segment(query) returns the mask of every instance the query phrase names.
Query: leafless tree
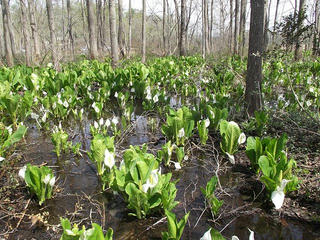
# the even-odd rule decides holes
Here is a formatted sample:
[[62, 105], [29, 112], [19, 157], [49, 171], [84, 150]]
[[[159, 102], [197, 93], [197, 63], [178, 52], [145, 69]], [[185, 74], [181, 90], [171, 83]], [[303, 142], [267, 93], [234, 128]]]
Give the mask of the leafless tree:
[[53, 15], [53, 11], [52, 0], [46, 0], [47, 15], [48, 19], [48, 23], [50, 34], [50, 45], [52, 56], [52, 61], [56, 69], [59, 69], [58, 56], [57, 46], [56, 41], [55, 31], [55, 27]]
[[182, 56], [186, 55], [185, 43], [186, 33], [186, 2], [185, 0], [181, 0], [181, 28], [180, 26], [181, 31], [180, 31], [179, 48], [180, 56]]
[[89, 35], [89, 44], [90, 48], [89, 49], [90, 57], [91, 59], [95, 59], [98, 57], [97, 40], [96, 29], [96, 25], [95, 21], [93, 8], [91, 0], [86, 0], [87, 12], [87, 16]]
[[113, 0], [109, 0], [109, 16], [110, 32], [111, 48], [112, 64], [114, 68], [117, 64], [119, 60], [118, 51], [118, 44], [116, 30], [116, 18], [115, 1]]
[[13, 66], [13, 56], [12, 47], [10, 39], [9, 27], [8, 20], [8, 4], [7, 0], [2, 0], [2, 5], [1, 3], [2, 9], [3, 24], [4, 38], [4, 44], [6, 61], [8, 66]]
[[142, 10], [142, 62], [144, 63], [146, 60], [146, 0], [142, 0], [143, 9]]
[[122, 58], [125, 56], [125, 52], [124, 45], [125, 47], [124, 41], [123, 18], [123, 6], [122, 0], [118, 0], [118, 14], [119, 18], [118, 31], [118, 39], [120, 54]]
[[30, 37], [28, 29], [28, 24], [26, 10], [26, 0], [20, 0], [21, 19], [22, 28], [23, 32], [24, 44], [25, 53], [26, 63], [27, 66], [31, 66], [32, 62], [31, 57], [31, 51], [30, 42]]

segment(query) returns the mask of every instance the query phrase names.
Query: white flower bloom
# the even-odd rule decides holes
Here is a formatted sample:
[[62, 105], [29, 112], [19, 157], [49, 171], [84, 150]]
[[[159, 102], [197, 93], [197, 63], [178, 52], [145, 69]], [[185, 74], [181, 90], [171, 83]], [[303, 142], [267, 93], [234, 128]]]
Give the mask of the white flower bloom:
[[230, 121], [229, 124], [239, 128], [238, 124], [236, 122], [232, 121]]
[[145, 185], [144, 183], [142, 187], [144, 192], [147, 193], [147, 192], [149, 188], [151, 189], [155, 187], [158, 183], [158, 176], [159, 172], [158, 171], [162, 172], [161, 171], [161, 168], [160, 170], [156, 169], [154, 171], [153, 169], [149, 177], [146, 182], [146, 183]]
[[52, 68], [53, 66], [53, 64], [52, 63], [48, 63], [47, 66], [48, 68]]
[[185, 162], [186, 161], [189, 159], [188, 155], [185, 155], [184, 158]]
[[115, 164], [114, 153], [108, 151], [110, 150], [106, 149], [105, 152], [104, 164], [110, 168], [111, 169]]
[[39, 115], [35, 113], [32, 112], [31, 114], [31, 118], [34, 119], [38, 119], [39, 117]]
[[118, 98], [118, 94], [119, 93], [115, 92], [114, 97], [117, 98]]
[[311, 100], [307, 100], [306, 104], [309, 108], [312, 104], [312, 101]]
[[68, 102], [66, 100], [63, 102], [63, 106], [66, 108], [70, 107], [69, 106]]
[[108, 118], [105, 122], [105, 126], [108, 128], [111, 124], [110, 120]]
[[314, 91], [314, 87], [311, 86], [309, 89], [309, 90], [312, 94]]
[[176, 137], [181, 138], [185, 136], [184, 128], [181, 128], [178, 133], [178, 136]]
[[254, 231], [253, 231], [248, 228], [248, 229], [250, 233], [249, 240], [254, 240]]
[[238, 139], [238, 144], [240, 145], [244, 143], [245, 143], [246, 139], [246, 135], [243, 133], [241, 133]]
[[45, 184], [48, 184], [51, 178], [49, 173], [48, 175], [46, 175], [43, 181]]
[[208, 128], [210, 124], [210, 120], [207, 118], [205, 121], [205, 127]]
[[41, 119], [42, 122], [46, 122], [47, 114], [47, 113], [46, 111]]
[[238, 240], [240, 239], [236, 236], [232, 236], [232, 239], [230, 240]]
[[151, 94], [152, 93], [148, 92], [146, 98], [147, 100], [151, 100], [152, 98]]
[[9, 135], [11, 135], [13, 131], [11, 126], [5, 128], [8, 130]]
[[92, 106], [96, 113], [99, 113], [100, 111], [98, 107], [97, 108], [95, 101], [92, 105]]
[[26, 173], [27, 166], [23, 166], [25, 167], [22, 167], [19, 171], [18, 175], [24, 180], [25, 176], [25, 171]]
[[181, 166], [179, 162], [174, 162], [174, 165], [176, 170], [180, 170], [181, 168]]
[[211, 234], [211, 228], [206, 232], [204, 234], [200, 239], [201, 240], [211, 240], [212, 239]]
[[0, 162], [1, 162], [5, 160], [5, 158], [0, 156]]
[[66, 232], [67, 235], [70, 236], [76, 236], [76, 234], [72, 231], [69, 229], [67, 229]]
[[52, 106], [53, 110], [56, 108], [56, 102], [54, 102]]
[[104, 123], [104, 121], [102, 117], [99, 121], [99, 125], [102, 126]]
[[158, 94], [156, 94], [153, 98], [154, 103], [158, 102]]
[[286, 185], [289, 181], [285, 179], [284, 178], [281, 182], [281, 186], [277, 186], [277, 189], [271, 193], [271, 199], [274, 205], [275, 205], [275, 209], [277, 209], [277, 210], [281, 208], [283, 204], [285, 196], [284, 191]]
[[132, 87], [130, 92], [132, 93], [135, 93], [135, 89], [133, 88]]
[[213, 119], [215, 118], [215, 113], [214, 112], [210, 110], [210, 114]]
[[112, 122], [115, 126], [116, 125], [120, 122], [119, 121], [117, 117], [113, 117]]
[[234, 155], [232, 155], [226, 152], [226, 154], [228, 157], [231, 163], [231, 164], [235, 164], [235, 160]]
[[55, 182], [55, 177], [52, 177], [49, 182], [49, 184], [52, 188], [54, 186]]
[[95, 120], [94, 123], [94, 128], [97, 129], [99, 128], [99, 126], [97, 122]]

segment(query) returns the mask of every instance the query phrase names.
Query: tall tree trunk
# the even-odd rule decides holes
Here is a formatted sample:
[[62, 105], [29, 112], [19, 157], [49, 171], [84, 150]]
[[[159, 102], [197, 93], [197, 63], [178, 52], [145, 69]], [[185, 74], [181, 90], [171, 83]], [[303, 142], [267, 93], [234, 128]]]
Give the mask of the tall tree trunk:
[[264, 52], [266, 51], [268, 47], [269, 39], [268, 33], [269, 29], [270, 12], [271, 0], [265, 0], [264, 18], [264, 46], [263, 50]]
[[[297, 27], [297, 32], [299, 32], [303, 24], [303, 17], [305, 6], [305, 0], [300, 0], [298, 16]], [[295, 57], [294, 55], [295, 60], [299, 60], [297, 59], [301, 58], [301, 44], [300, 39], [298, 36], [296, 40], [295, 53]]]
[[94, 13], [91, 0], [86, 0], [87, 10], [88, 32], [89, 30], [89, 42], [90, 48], [89, 50], [91, 59], [96, 59], [98, 56], [97, 42], [96, 33], [96, 26], [95, 22]]
[[166, 38], [165, 33], [166, 35], [166, 28], [165, 30], [166, 24], [166, 0], [163, 0], [163, 12], [162, 27], [162, 31], [163, 51], [165, 56], [166, 54]]
[[246, 20], [247, 0], [241, 0], [241, 4], [240, 19], [240, 37], [241, 41], [240, 48], [240, 52], [242, 56], [244, 54], [245, 40], [245, 34]]
[[230, 5], [230, 24], [229, 29], [230, 27], [229, 32], [229, 42], [230, 52], [234, 51], [233, 50], [233, 21], [234, 19], [233, 15], [234, 11], [233, 6], [233, 0], [231, 0], [229, 1]]
[[29, 9], [28, 7], [31, 31], [32, 40], [33, 44], [33, 52], [32, 57], [33, 55], [33, 61], [36, 62], [40, 56], [40, 45], [38, 33], [38, 29], [37, 22], [35, 19], [35, 14], [36, 8], [35, 10], [34, 0], [28, 0]]
[[202, 0], [202, 57], [205, 58], [206, 58], [207, 44], [206, 42], [207, 38], [206, 39], [207, 34], [206, 19], [206, 0]]
[[13, 66], [13, 55], [12, 48], [11, 44], [10, 37], [8, 22], [8, 13], [9, 9], [7, 8], [8, 6], [7, 0], [2, 0], [2, 12], [3, 22], [4, 40], [4, 44], [6, 61], [8, 66]]
[[175, 10], [176, 15], [177, 29], [177, 39], [176, 37], [177, 41], [177, 42], [179, 46], [179, 38], [181, 29], [180, 28], [181, 26], [180, 21], [179, 6], [177, 0], [174, 0]]
[[101, 21], [101, 26], [102, 24], [101, 29], [102, 33], [101, 34], [101, 44], [103, 48], [104, 49], [105, 49], [106, 43], [106, 7], [107, 3], [106, 1], [108, 0], [103, 0], [103, 5]]
[[96, 8], [96, 12], [97, 30], [97, 48], [99, 52], [101, 51], [102, 47], [102, 15], [103, 15], [102, 10], [102, 0], [97, 0]]
[[67, 10], [68, 26], [68, 32], [71, 48], [71, 53], [73, 61], [74, 59], [74, 54], [75, 56], [74, 47], [74, 42], [72, 30], [72, 24], [71, 11], [71, 7], [70, 0], [67, 0]]
[[146, 59], [146, 0], [142, 0], [143, 9], [142, 12], [142, 62], [145, 63]]
[[21, 17], [22, 31], [23, 29], [24, 45], [25, 50], [26, 64], [27, 66], [31, 66], [31, 51], [29, 39], [30, 39], [28, 28], [27, 26], [28, 24], [26, 12], [26, 5], [25, 1], [27, 0], [20, 0]]
[[8, 24], [8, 28], [10, 37], [11, 47], [13, 56], [16, 57], [17, 53], [16, 55], [16, 47], [14, 35], [12, 27], [13, 26], [12, 24], [10, 8], [9, 3], [8, 1], [4, 1], [2, 2], [6, 4], [7, 12]]
[[81, 12], [82, 23], [83, 31], [83, 37], [86, 44], [87, 49], [89, 49], [89, 46], [87, 38], [87, 33], [86, 28], [87, 30], [86, 21], [86, 17], [84, 4], [84, 0], [80, 0]]
[[245, 98], [246, 96], [247, 110], [249, 115], [253, 116], [254, 112], [262, 108], [262, 103], [261, 85], [262, 77], [262, 61], [263, 43], [264, 39], [263, 35], [264, 31], [264, 0], [251, 0], [251, 13], [250, 22], [249, 43], [248, 62], [247, 66], [246, 87]]
[[315, 14], [315, 29], [313, 39], [313, 54], [316, 55], [320, 53], [319, 51], [320, 31], [320, 2], [317, 0], [316, 0], [315, 7], [314, 16]]
[[115, 68], [119, 60], [118, 51], [118, 46], [116, 28], [116, 15], [115, 4], [115, 0], [109, 0], [109, 16], [110, 32], [111, 50], [112, 62], [112, 66]]
[[133, 1], [129, 0], [129, 21], [128, 25], [129, 23], [128, 29], [129, 27], [128, 46], [128, 56], [130, 56], [132, 45], [132, 4], [131, 6], [132, 2]]
[[65, 50], [66, 48], [65, 30], [65, 20], [64, 11], [65, 11], [64, 7], [65, 3], [64, 5], [64, 0], [62, 0], [61, 5], [61, 10], [62, 14], [61, 12], [62, 18], [62, 49]]
[[55, 29], [53, 15], [53, 11], [52, 0], [46, 0], [47, 15], [48, 19], [48, 23], [50, 35], [50, 45], [52, 56], [52, 61], [56, 69], [59, 69], [57, 46], [56, 42]]
[[280, 0], [277, 0], [276, 5], [274, 20], [273, 28], [272, 43], [274, 43], [274, 38], [276, 34], [276, 32], [275, 34], [276, 29], [278, 14]]
[[180, 26], [181, 31], [180, 31], [179, 48], [180, 56], [185, 56], [186, 54], [185, 46], [186, 30], [186, 2], [185, 0], [181, 0], [181, 28]]
[[122, 58], [125, 56], [124, 41], [124, 36], [123, 19], [123, 5], [122, 0], [118, 0], [118, 14], [119, 18], [118, 33], [118, 38], [120, 54]]
[[234, 38], [234, 54], [238, 54], [238, 43], [239, 37], [238, 33], [239, 29], [239, 0], [235, 0], [235, 21]]
[[210, 38], [209, 39], [211, 52], [213, 49], [213, 27], [214, 15], [213, 16], [214, 9], [214, 0], [211, 0], [210, 15], [210, 29], [209, 34]]

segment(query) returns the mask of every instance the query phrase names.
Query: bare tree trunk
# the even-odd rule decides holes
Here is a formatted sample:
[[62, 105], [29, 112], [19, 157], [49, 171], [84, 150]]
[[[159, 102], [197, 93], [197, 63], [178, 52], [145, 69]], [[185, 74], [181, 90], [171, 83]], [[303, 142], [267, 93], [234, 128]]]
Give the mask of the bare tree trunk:
[[113, 0], [109, 0], [109, 15], [110, 33], [111, 47], [112, 65], [114, 67], [116, 67], [119, 60], [118, 53], [118, 46], [116, 30], [116, 18], [115, 1]]
[[207, 34], [206, 31], [207, 30], [206, 23], [206, 0], [202, 0], [202, 57], [205, 58], [206, 58], [206, 51], [207, 49], [206, 44], [207, 46], [206, 39]]
[[118, 13], [119, 17], [118, 34], [118, 38], [120, 54], [122, 58], [125, 56], [124, 42], [124, 38], [123, 21], [123, 7], [122, 0], [118, 0]]
[[97, 44], [96, 31], [96, 26], [95, 22], [94, 13], [91, 0], [86, 0], [87, 10], [87, 17], [89, 34], [90, 56], [91, 59], [96, 59], [98, 56]]
[[132, 45], [132, 4], [131, 6], [132, 2], [133, 1], [129, 0], [129, 27], [128, 25], [129, 29], [128, 44], [128, 56], [130, 56]]
[[97, 48], [99, 52], [101, 51], [102, 47], [102, 15], [103, 15], [102, 10], [102, 0], [97, 0], [96, 8], [96, 12], [97, 28]]
[[[300, 0], [298, 16], [297, 28], [297, 32], [299, 32], [302, 26], [303, 22], [303, 17], [305, 6], [305, 0]], [[299, 60], [297, 59], [301, 58], [301, 44], [299, 36], [296, 41], [295, 52], [295, 57], [294, 55], [295, 60]]]
[[166, 41], [165, 32], [166, 32], [165, 28], [166, 24], [166, 0], [163, 0], [163, 12], [162, 27], [162, 34], [163, 46], [163, 50], [165, 56], [166, 54]]
[[81, 10], [81, 14], [83, 29], [83, 37], [86, 44], [87, 49], [89, 49], [89, 46], [87, 38], [87, 33], [86, 28], [87, 30], [86, 21], [86, 16], [84, 6], [84, 0], [80, 0]]
[[269, 25], [270, 13], [270, 8], [271, 0], [265, 0], [264, 18], [264, 43], [263, 47], [264, 45], [263, 51], [265, 52], [267, 50], [268, 46], [269, 39], [268, 34]]
[[214, 14], [213, 16], [214, 8], [214, 0], [211, 0], [211, 4], [210, 13], [211, 14], [210, 19], [210, 29], [209, 33], [210, 37], [209, 41], [210, 43], [210, 49], [213, 50], [213, 26]]
[[142, 12], [142, 62], [145, 63], [146, 59], [146, 0], [142, 0], [143, 9]]
[[249, 43], [248, 62], [247, 66], [246, 87], [245, 98], [246, 96], [247, 110], [249, 115], [253, 116], [254, 112], [262, 108], [262, 103], [261, 85], [262, 77], [262, 58], [263, 46], [264, 36], [263, 38], [264, 30], [264, 0], [251, 0], [251, 13], [250, 22]]
[[67, 10], [68, 26], [68, 33], [71, 46], [71, 52], [73, 61], [74, 59], [74, 54], [75, 56], [74, 47], [74, 41], [72, 31], [72, 24], [71, 11], [71, 7], [70, 0], [67, 0]]
[[8, 23], [8, 27], [10, 38], [12, 53], [15, 58], [17, 54], [16, 53], [16, 47], [15, 40], [12, 28], [13, 25], [12, 24], [10, 8], [9, 3], [8, 1], [3, 1], [4, 4], [6, 4], [7, 13]]
[[107, 5], [106, 0], [103, 0], [103, 5], [101, 21], [101, 32], [102, 30], [101, 37], [101, 44], [103, 48], [104, 49], [105, 49], [106, 43], [106, 3]]
[[274, 38], [276, 33], [275, 33], [277, 21], [278, 15], [279, 6], [280, 0], [277, 0], [276, 5], [275, 14], [273, 28], [272, 43], [274, 43]]
[[66, 49], [66, 45], [65, 32], [65, 24], [64, 9], [64, 0], [62, 0], [61, 5], [62, 3], [61, 7], [62, 17], [62, 49], [64, 50]]
[[31, 29], [31, 33], [33, 45], [33, 52], [32, 57], [33, 55], [33, 60], [35, 63], [35, 59], [37, 61], [40, 55], [40, 46], [38, 32], [38, 28], [37, 23], [35, 19], [35, 10], [34, 0], [28, 0], [29, 9], [28, 7], [29, 13], [30, 25]]
[[245, 40], [245, 36], [246, 18], [246, 12], [247, 0], [241, 0], [241, 4], [240, 19], [240, 39], [241, 39], [240, 43], [241, 43], [239, 47], [240, 47], [240, 52], [242, 56], [244, 54]]
[[229, 42], [230, 52], [234, 51], [233, 50], [233, 19], [234, 19], [233, 15], [234, 11], [233, 6], [233, 0], [230, 0], [230, 25], [229, 29], [230, 27], [229, 32], [230, 30], [229, 35], [230, 33], [229, 38]]
[[313, 54], [316, 55], [320, 53], [319, 50], [320, 32], [320, 2], [317, 0], [316, 0], [315, 7], [314, 16], [315, 14], [315, 28], [313, 42]]
[[27, 26], [28, 24], [26, 12], [26, 5], [25, 0], [20, 0], [21, 17], [21, 21], [23, 33], [24, 39], [24, 46], [25, 50], [26, 64], [27, 66], [31, 66], [31, 51], [29, 39], [30, 39], [28, 28]]
[[179, 48], [180, 56], [185, 56], [186, 54], [185, 46], [186, 30], [186, 2], [185, 0], [181, 0], [181, 25], [180, 29], [181, 29], [180, 33]]
[[13, 55], [12, 48], [10, 40], [10, 35], [8, 27], [8, 13], [9, 9], [7, 8], [8, 6], [7, 0], [2, 0], [2, 12], [3, 22], [4, 40], [5, 53], [6, 61], [8, 66], [13, 66]]
[[175, 10], [176, 15], [177, 29], [177, 36], [176, 34], [177, 38], [176, 37], [177, 41], [178, 46], [179, 44], [179, 38], [181, 29], [180, 28], [181, 26], [180, 21], [179, 6], [177, 0], [174, 0]]
[[55, 31], [53, 15], [53, 11], [52, 0], [46, 0], [47, 15], [48, 19], [48, 23], [50, 34], [50, 45], [52, 56], [52, 61], [56, 69], [59, 69], [58, 56], [56, 41]]
[[238, 36], [239, 22], [239, 0], [235, 0], [235, 21], [234, 38], [234, 54], [238, 54], [238, 38], [239, 34]]

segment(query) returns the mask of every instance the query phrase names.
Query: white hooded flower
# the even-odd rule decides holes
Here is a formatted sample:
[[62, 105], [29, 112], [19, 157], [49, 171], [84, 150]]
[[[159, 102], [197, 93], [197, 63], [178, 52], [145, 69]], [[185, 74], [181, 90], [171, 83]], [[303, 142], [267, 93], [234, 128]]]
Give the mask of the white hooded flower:
[[151, 189], [155, 187], [158, 183], [158, 177], [159, 171], [161, 172], [161, 169], [158, 171], [158, 169], [155, 169], [154, 171], [153, 169], [149, 177], [146, 182], [146, 184], [142, 184], [144, 185], [142, 187], [144, 192], [147, 193], [147, 192], [149, 188]]
[[107, 148], [105, 151], [105, 153], [104, 164], [110, 168], [111, 169], [115, 164], [114, 153], [110, 152]]
[[181, 128], [178, 133], [178, 138], [181, 138], [185, 136], [184, 128]]
[[281, 182], [281, 186], [277, 186], [277, 189], [271, 193], [271, 199], [274, 205], [275, 205], [275, 209], [277, 209], [277, 210], [281, 208], [283, 204], [285, 196], [284, 191], [286, 185], [289, 181], [285, 179], [284, 178]]
[[204, 234], [200, 239], [201, 240], [211, 240], [212, 239], [211, 234], [211, 228], [206, 232]]
[[104, 123], [104, 121], [102, 117], [99, 121], [99, 125], [102, 126]]
[[239, 126], [236, 122], [232, 121], [230, 121], [229, 124], [238, 128], [239, 128]]
[[52, 177], [49, 182], [49, 184], [52, 188], [54, 186], [55, 182], [55, 177]]
[[43, 181], [45, 184], [48, 184], [51, 178], [49, 173], [48, 175], [46, 175]]
[[0, 162], [1, 162], [5, 160], [5, 158], [0, 156]]
[[241, 133], [238, 139], [238, 144], [240, 145], [244, 143], [245, 143], [246, 139], [246, 135], [243, 133]]
[[97, 129], [99, 128], [99, 124], [95, 121], [94, 122], [94, 128]]
[[119, 93], [115, 92], [114, 97], [117, 98], [118, 98], [118, 94]]
[[231, 164], [235, 164], [235, 160], [234, 155], [232, 155], [226, 152], [226, 154], [228, 157], [231, 163]]
[[115, 126], [116, 125], [120, 122], [119, 121], [117, 117], [113, 117], [112, 122]]
[[179, 162], [173, 162], [176, 170], [180, 170], [181, 168], [181, 166]]
[[108, 128], [111, 124], [110, 120], [108, 118], [105, 122], [105, 126]]
[[153, 102], [156, 103], [158, 102], [158, 94], [156, 94], [153, 98]]
[[99, 113], [100, 111], [95, 102], [92, 104], [92, 106], [96, 113]]
[[27, 167], [28, 166], [23, 166], [25, 167], [22, 167], [19, 171], [18, 175], [24, 180], [25, 178], [25, 174]]
[[[250, 240], [254, 240], [254, 232], [248, 228], [249, 232], [250, 232], [249, 239]], [[236, 236], [232, 236], [232, 239], [230, 240], [238, 240], [240, 239]]]
[[208, 128], [210, 124], [210, 120], [207, 118], [205, 121], [205, 127]]

